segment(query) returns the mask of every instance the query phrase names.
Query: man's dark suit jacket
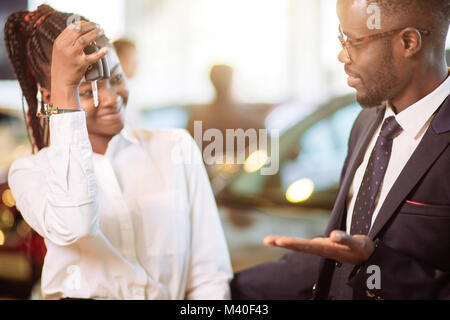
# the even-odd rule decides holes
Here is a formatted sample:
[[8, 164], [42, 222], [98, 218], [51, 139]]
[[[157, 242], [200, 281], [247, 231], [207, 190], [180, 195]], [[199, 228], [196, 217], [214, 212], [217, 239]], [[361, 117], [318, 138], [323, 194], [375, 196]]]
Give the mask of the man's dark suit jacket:
[[[289, 253], [279, 261], [263, 264], [236, 274], [231, 284], [232, 295], [233, 299], [427, 299], [450, 299], [450, 94], [439, 109], [419, 145], [409, 160], [384, 201], [368, 235], [376, 244], [376, 250], [365, 264], [357, 266], [296, 252]], [[380, 107], [363, 109], [355, 122], [350, 136], [348, 153], [342, 173], [338, 195], [325, 233], [327, 237], [331, 231], [337, 229], [346, 230], [346, 199], [356, 171], [362, 161], [370, 141], [384, 118], [385, 106]], [[381, 289], [372, 289], [366, 284], [373, 271], [366, 269], [373, 265], [380, 267]]]

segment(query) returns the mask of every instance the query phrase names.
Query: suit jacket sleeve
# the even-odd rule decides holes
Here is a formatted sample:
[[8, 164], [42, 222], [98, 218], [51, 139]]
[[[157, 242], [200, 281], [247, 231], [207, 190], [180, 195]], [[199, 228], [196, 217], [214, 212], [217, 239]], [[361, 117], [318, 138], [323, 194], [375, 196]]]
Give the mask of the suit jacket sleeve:
[[245, 270], [237, 273], [231, 283], [231, 287], [232, 299], [239, 300], [306, 300], [312, 298], [312, 288], [317, 277], [320, 257], [297, 252], [290, 252], [277, 261], [265, 263]]

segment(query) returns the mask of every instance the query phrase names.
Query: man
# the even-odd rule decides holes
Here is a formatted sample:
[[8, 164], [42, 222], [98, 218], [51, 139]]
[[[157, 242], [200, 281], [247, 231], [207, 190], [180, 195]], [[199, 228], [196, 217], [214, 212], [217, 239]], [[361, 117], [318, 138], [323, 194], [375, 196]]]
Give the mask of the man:
[[[260, 299], [391, 299], [450, 299], [450, 78], [445, 59], [445, 42], [449, 26], [450, 0], [338, 0], [337, 6], [343, 50], [339, 53], [339, 60], [344, 63], [349, 85], [357, 90], [357, 98], [363, 109], [355, 123], [349, 141], [349, 152], [343, 169], [338, 196], [324, 237], [310, 240], [272, 236], [263, 239], [266, 245], [284, 247], [295, 251], [277, 262], [261, 265], [237, 274], [232, 284], [233, 298]], [[372, 13], [380, 12], [378, 24]]]

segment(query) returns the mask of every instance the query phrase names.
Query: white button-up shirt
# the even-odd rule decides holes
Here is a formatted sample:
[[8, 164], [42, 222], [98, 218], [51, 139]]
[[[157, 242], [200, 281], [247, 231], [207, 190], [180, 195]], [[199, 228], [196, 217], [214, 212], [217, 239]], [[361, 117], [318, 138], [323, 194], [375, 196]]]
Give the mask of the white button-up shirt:
[[88, 136], [84, 111], [54, 115], [50, 119], [51, 145], [35, 154], [15, 161], [9, 171], [9, 183], [17, 205], [27, 223], [44, 238], [47, 248], [41, 281], [43, 298], [54, 299], [65, 297], [105, 299], [226, 299], [230, 297], [229, 284], [232, 274], [229, 256], [214, 197], [196, 144], [185, 130], [136, 130], [126, 127], [110, 140], [105, 155], [93, 153]]
[[364, 159], [355, 174], [353, 182], [349, 190], [348, 198], [347, 217], [346, 223], [347, 233], [350, 233], [351, 223], [354, 207], [359, 189], [373, 149], [380, 133], [382, 125], [387, 118], [393, 116], [404, 130], [393, 140], [392, 150], [390, 160], [385, 173], [384, 179], [379, 190], [375, 205], [375, 210], [372, 217], [371, 227], [372, 227], [381, 207], [392, 187], [408, 161], [421, 141], [433, 119], [436, 112], [450, 93], [450, 77], [448, 77], [440, 86], [428, 95], [396, 115], [389, 102], [383, 120], [376, 131], [365, 153]]

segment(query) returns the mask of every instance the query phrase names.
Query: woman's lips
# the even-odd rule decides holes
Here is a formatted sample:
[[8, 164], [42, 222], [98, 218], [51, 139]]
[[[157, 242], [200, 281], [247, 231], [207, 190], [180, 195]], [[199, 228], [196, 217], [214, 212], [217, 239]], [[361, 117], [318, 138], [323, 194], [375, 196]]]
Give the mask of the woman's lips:
[[121, 106], [118, 110], [112, 113], [107, 113], [109, 114], [99, 116], [99, 118], [100, 118], [104, 120], [114, 120], [119, 118], [123, 109]]

